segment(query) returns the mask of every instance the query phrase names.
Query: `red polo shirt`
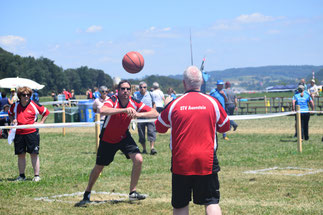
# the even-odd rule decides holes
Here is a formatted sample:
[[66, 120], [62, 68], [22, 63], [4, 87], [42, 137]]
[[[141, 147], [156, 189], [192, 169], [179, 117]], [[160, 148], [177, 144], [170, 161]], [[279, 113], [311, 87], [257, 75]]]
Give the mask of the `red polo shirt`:
[[[110, 143], [117, 143], [119, 142], [126, 137], [126, 133], [130, 124], [131, 120], [126, 113], [122, 113], [118, 114], [110, 115], [106, 116], [100, 136], [103, 141]], [[151, 108], [143, 103], [131, 97], [129, 97], [129, 101], [127, 105], [124, 107], [122, 107], [117, 96], [113, 96], [105, 102], [104, 105], [105, 106], [112, 108], [126, 108], [130, 107], [134, 109], [138, 112], [147, 112], [151, 110]]]
[[227, 132], [230, 128], [230, 122], [225, 111], [216, 99], [208, 95], [193, 91], [185, 93], [185, 94], [169, 103], [161, 113], [155, 123], [157, 132], [164, 133], [171, 127], [171, 132], [170, 147], [172, 151], [172, 171], [174, 174], [185, 175], [208, 175], [213, 173], [219, 171], [218, 162], [216, 156], [217, 145], [216, 132]]

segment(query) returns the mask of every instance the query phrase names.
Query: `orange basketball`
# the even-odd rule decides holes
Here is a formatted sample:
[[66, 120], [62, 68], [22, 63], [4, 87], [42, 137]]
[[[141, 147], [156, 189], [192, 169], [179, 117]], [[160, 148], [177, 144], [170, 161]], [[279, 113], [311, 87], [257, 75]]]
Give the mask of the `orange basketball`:
[[124, 55], [122, 62], [123, 68], [128, 72], [134, 74], [139, 72], [143, 69], [144, 65], [144, 59], [142, 55], [138, 52], [132, 51]]

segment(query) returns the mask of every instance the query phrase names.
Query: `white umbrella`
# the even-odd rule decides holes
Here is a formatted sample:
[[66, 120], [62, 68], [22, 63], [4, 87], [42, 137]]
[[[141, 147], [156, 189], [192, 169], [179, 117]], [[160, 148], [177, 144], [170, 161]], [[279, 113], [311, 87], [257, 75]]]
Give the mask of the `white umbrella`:
[[23, 86], [30, 87], [31, 89], [35, 89], [39, 90], [42, 89], [45, 85], [38, 84], [38, 83], [34, 81], [29, 79], [16, 77], [17, 78], [5, 78], [0, 80], [0, 88], [12, 88], [25, 87]]

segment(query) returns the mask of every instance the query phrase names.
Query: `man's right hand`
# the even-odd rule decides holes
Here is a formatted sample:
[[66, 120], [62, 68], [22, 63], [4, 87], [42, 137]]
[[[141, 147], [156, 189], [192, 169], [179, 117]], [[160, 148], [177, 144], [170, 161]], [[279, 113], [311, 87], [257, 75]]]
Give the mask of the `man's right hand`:
[[133, 118], [135, 117], [137, 112], [136, 111], [136, 110], [130, 107], [129, 107], [125, 109], [126, 111], [126, 115], [127, 113], [128, 117]]

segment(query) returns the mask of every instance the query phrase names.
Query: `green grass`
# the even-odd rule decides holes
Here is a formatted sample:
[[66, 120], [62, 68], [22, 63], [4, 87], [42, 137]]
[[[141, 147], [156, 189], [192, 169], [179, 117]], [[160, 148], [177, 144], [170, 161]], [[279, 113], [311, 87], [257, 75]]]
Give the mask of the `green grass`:
[[[323, 173], [314, 174], [303, 176], [247, 174], [243, 171], [263, 169], [274, 167], [295, 167], [317, 169], [323, 169], [323, 145], [321, 141], [323, 130], [321, 124], [323, 116], [312, 116], [310, 120], [310, 140], [303, 143], [303, 153], [297, 153], [296, 139], [292, 137], [294, 133], [294, 117], [285, 117], [260, 120], [250, 120], [236, 121], [239, 125], [237, 132], [228, 132], [229, 141], [224, 141], [219, 134], [219, 144], [218, 155], [221, 168], [219, 175], [221, 187], [221, 198], [220, 205], [224, 214], [322, 214], [323, 208]], [[17, 159], [14, 155], [13, 145], [9, 146], [5, 140], [1, 139], [0, 164], [0, 214], [146, 214], [172, 214], [171, 200], [171, 180], [170, 165], [169, 134], [158, 135], [156, 145], [158, 152], [156, 156], [144, 155], [143, 169], [137, 190], [150, 196], [146, 200], [138, 202], [123, 201], [117, 204], [108, 203], [92, 205], [86, 208], [76, 208], [72, 203], [64, 202], [58, 202], [36, 201], [35, 198], [79, 192], [83, 192], [87, 184], [89, 174], [95, 163], [95, 136], [93, 128], [67, 128], [65, 138], [61, 133], [61, 129], [40, 129], [41, 145], [40, 156], [42, 180], [38, 183], [32, 183], [32, 169], [29, 156], [27, 156], [27, 164], [26, 175], [28, 180], [24, 182], [16, 182], [12, 181], [18, 174]], [[131, 169], [131, 162], [118, 152], [113, 163], [105, 169], [92, 190], [128, 194]], [[190, 214], [204, 214], [204, 207], [190, 203]], [[76, 202], [80, 200], [82, 196], [57, 198], [57, 200]], [[92, 200], [109, 200], [112, 196], [93, 194]], [[136, 132], [132, 132], [134, 139], [138, 139]]]

